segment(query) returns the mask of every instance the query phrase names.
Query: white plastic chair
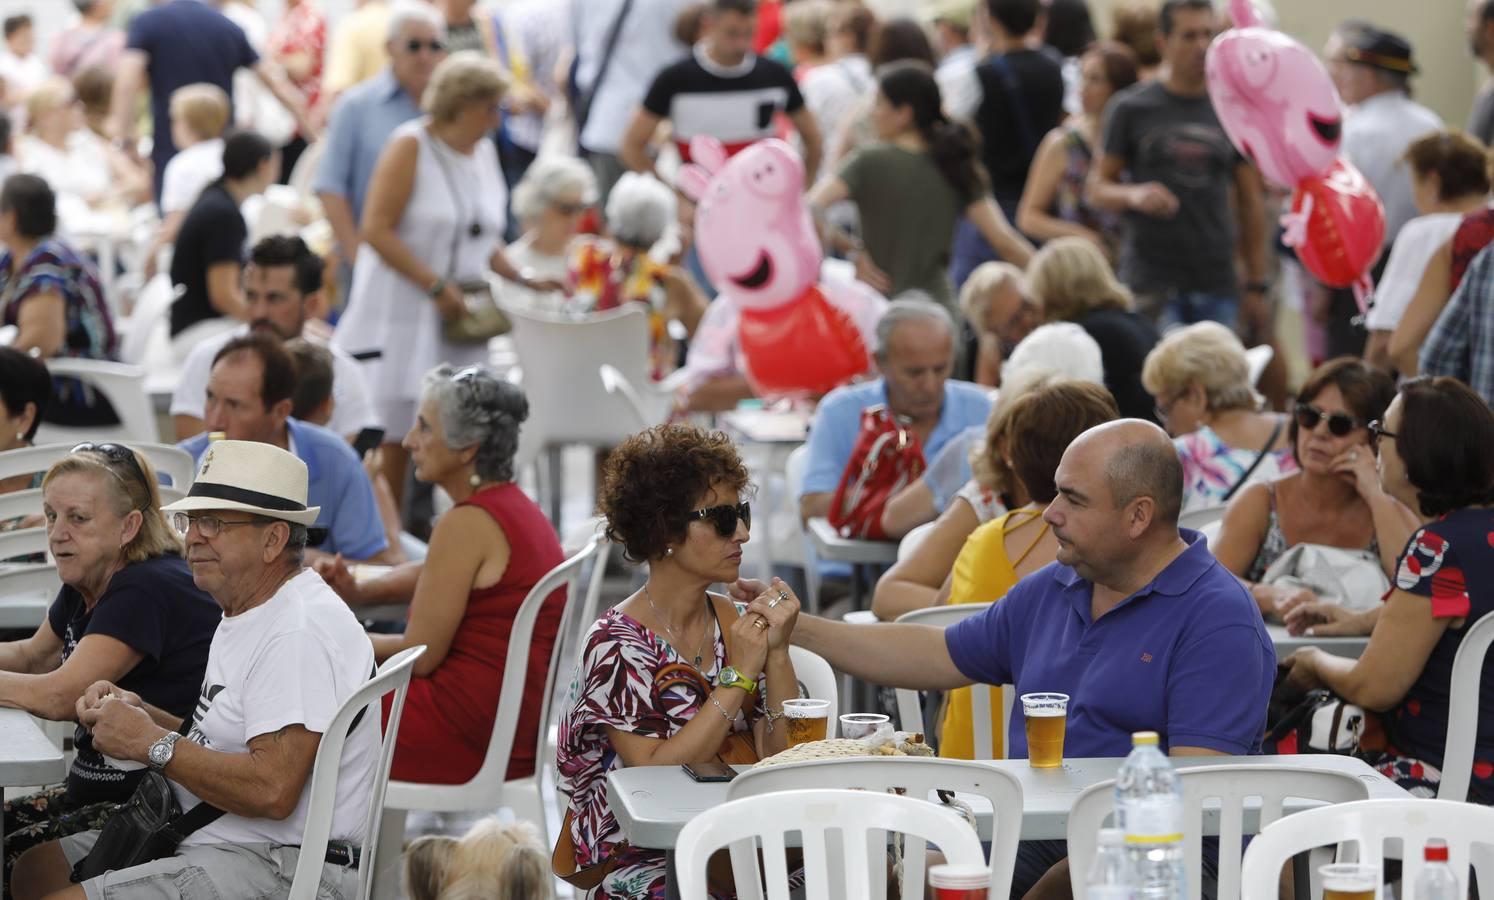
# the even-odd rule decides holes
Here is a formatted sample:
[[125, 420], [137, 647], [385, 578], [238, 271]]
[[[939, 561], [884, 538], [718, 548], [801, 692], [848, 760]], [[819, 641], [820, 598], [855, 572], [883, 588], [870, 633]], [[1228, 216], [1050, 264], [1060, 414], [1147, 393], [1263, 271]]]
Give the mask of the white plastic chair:
[[[801, 833], [807, 900], [829, 900], [832, 882], [849, 898], [878, 897], [873, 885], [885, 883], [885, 833], [901, 833], [918, 837], [939, 847], [950, 864], [986, 866], [985, 855], [975, 831], [962, 819], [920, 799], [870, 791], [804, 790], [745, 797], [704, 811], [689, 822], [679, 836], [676, 849], [676, 868], [682, 900], [708, 900], [707, 865], [711, 854], [729, 845], [739, 900], [761, 900], [764, 896], [758, 870], [758, 846], [765, 866], [767, 898], [789, 900], [785, 834]], [[832, 869], [828, 838], [838, 832], [842, 851], [841, 867]], [[924, 885], [907, 882], [902, 895], [905, 900], [924, 897]]]
[[[999, 727], [1003, 738], [1002, 748], [1007, 749], [1011, 747], [1009, 728], [1015, 690], [1009, 685], [1000, 686], [1002, 701], [1002, 721], [998, 724], [991, 721], [990, 711], [992, 686], [978, 683], [971, 686], [973, 748], [976, 759], [988, 759], [994, 728]], [[983, 611], [992, 604], [988, 602], [939, 606], [910, 611], [898, 617], [896, 622], [919, 624], [945, 628]], [[922, 707], [919, 692], [899, 688], [895, 691], [902, 730], [923, 731]]]
[[1437, 795], [1440, 800], [1466, 801], [1471, 780], [1485, 659], [1490, 645], [1494, 640], [1494, 612], [1481, 618], [1469, 628], [1463, 636], [1455, 656], [1450, 684], [1450, 701], [1441, 780]]
[[[1489, 842], [1494, 839], [1494, 808], [1470, 803], [1418, 798], [1359, 801], [1308, 810], [1279, 819], [1261, 830], [1245, 851], [1241, 873], [1241, 897], [1245, 900], [1277, 900], [1282, 866], [1297, 853], [1328, 845], [1340, 845], [1340, 858], [1383, 867], [1386, 840], [1400, 841], [1402, 866], [1399, 900], [1417, 900], [1416, 884], [1424, 864], [1422, 849], [1431, 837], [1447, 841], [1450, 863], [1466, 892], [1471, 861], [1483, 885], [1494, 879], [1494, 867], [1485, 863]], [[1357, 845], [1357, 856], [1345, 856], [1343, 844], [1351, 842]], [[1382, 897], [1383, 885], [1376, 884], [1376, 899]]]
[[169, 319], [171, 306], [185, 290], [184, 285], [179, 289], [173, 284], [169, 275], [160, 272], [141, 288], [130, 316], [121, 323], [121, 336], [119, 344], [119, 360], [126, 364], [141, 365], [150, 357], [153, 342], [163, 347], [169, 346]]
[[0, 533], [0, 565], [4, 565], [4, 560], [47, 552], [48, 542], [46, 528], [32, 527]]
[[[1204, 804], [1218, 800], [1219, 813], [1218, 900], [1237, 900], [1240, 894], [1241, 845], [1244, 835], [1244, 803], [1249, 798], [1260, 798], [1259, 821], [1261, 829], [1282, 817], [1286, 798], [1317, 800], [1329, 803], [1348, 803], [1368, 798], [1368, 785], [1361, 779], [1343, 772], [1327, 770], [1314, 771], [1290, 766], [1226, 765], [1180, 769], [1184, 796], [1184, 852], [1189, 900], [1198, 900], [1202, 895], [1201, 871]], [[1085, 900], [1087, 874], [1096, 852], [1098, 831], [1115, 810], [1114, 779], [1093, 785], [1078, 796], [1069, 814], [1067, 835], [1071, 886], [1075, 900]]]
[[47, 612], [61, 587], [55, 563], [0, 565], [0, 628], [13, 629], [37, 628], [46, 618]]
[[641, 388], [626, 375], [610, 364], [601, 364], [597, 370], [604, 388], [608, 393], [619, 397], [624, 401], [632, 416], [637, 430], [644, 430], [667, 421], [673, 404], [676, 389], [686, 381], [687, 374], [684, 369], [678, 370], [660, 382], [646, 381]]
[[370, 897], [379, 847], [372, 837], [378, 834], [383, 811], [383, 800], [394, 752], [396, 735], [415, 661], [425, 652], [426, 646], [420, 645], [400, 652], [381, 665], [376, 674], [343, 703], [320, 739], [309, 784], [306, 824], [297, 865], [287, 900], [315, 900], [318, 894], [336, 802], [336, 792], [343, 751], [353, 719], [364, 709], [364, 720], [359, 722], [359, 728], [379, 728], [382, 697], [394, 693], [387, 725], [383, 730], [364, 829], [365, 836], [359, 868], [359, 900]]
[[106, 397], [120, 419], [119, 424], [111, 426], [68, 427], [42, 422], [36, 436], [36, 443], [66, 443], [70, 445], [83, 441], [128, 441], [157, 442], [160, 438], [153, 408], [145, 389], [145, 369], [116, 362], [86, 359], [53, 358], [45, 361], [51, 375], [75, 378], [89, 385]]
[[1252, 385], [1258, 384], [1260, 379], [1274, 357], [1274, 349], [1269, 345], [1263, 344], [1246, 350], [1249, 382]]
[[829, 700], [826, 738], [834, 738], [838, 732], [839, 696], [836, 673], [826, 660], [811, 651], [795, 646], [790, 646], [790, 658], [803, 693], [808, 698]]
[[800, 495], [809, 460], [809, 448], [806, 443], [791, 451], [785, 463], [784, 475], [790, 505], [793, 510], [793, 527], [802, 548], [807, 595], [804, 599], [807, 612], [818, 613], [820, 591], [819, 560], [812, 543], [804, 529], [804, 524], [798, 513]]
[[1227, 509], [1224, 505], [1191, 510], [1180, 514], [1178, 522], [1180, 528], [1185, 528], [1193, 530], [1201, 530], [1208, 526], [1221, 521]]
[[[42, 492], [40, 488], [32, 488], [23, 490], [0, 494], [0, 522], [42, 513]], [[5, 557], [0, 554], [0, 560]]]
[[[122, 442], [139, 452], [149, 460], [159, 475], [168, 476], [171, 486], [183, 492], [188, 490], [195, 478], [196, 464], [191, 455], [174, 445], [132, 440]], [[43, 443], [31, 447], [21, 448], [0, 453], [0, 480], [27, 474], [46, 472], [55, 462], [68, 456], [79, 441]], [[107, 439], [89, 437], [81, 439], [102, 442]]]
[[[483, 763], [476, 774], [464, 784], [438, 785], [391, 780], [385, 799], [386, 811], [378, 839], [388, 854], [376, 881], [376, 897], [397, 897], [400, 880], [398, 848], [403, 844], [406, 811], [455, 812], [491, 812], [507, 805], [519, 819], [534, 822], [548, 838], [541, 779], [548, 742], [554, 686], [562, 655], [560, 641], [570, 621], [582, 568], [596, 551], [596, 540], [546, 574], [528, 594], [513, 619], [495, 723]], [[532, 636], [543, 605], [557, 590], [564, 590], [563, 609], [557, 640], [550, 656], [539, 716], [535, 773], [522, 779], [505, 780], [521, 710]]]
[[[993, 811], [990, 865], [991, 885], [988, 897], [1005, 899], [1009, 893], [1022, 822], [1023, 790], [1016, 776], [980, 763], [962, 760], [887, 757], [866, 759], [831, 759], [753, 768], [738, 775], [728, 788], [728, 801], [775, 792], [817, 788], [852, 789], [883, 791], [899, 790], [912, 798], [938, 803], [935, 792], [941, 790], [976, 795], [985, 799]], [[921, 885], [924, 880], [924, 855], [919, 847], [908, 847], [904, 854], [905, 884]], [[885, 891], [875, 891], [867, 896], [885, 896]]]
[[900, 562], [913, 555], [933, 531], [938, 522], [928, 522], [915, 527], [905, 535], [899, 543], [897, 550], [897, 561]]

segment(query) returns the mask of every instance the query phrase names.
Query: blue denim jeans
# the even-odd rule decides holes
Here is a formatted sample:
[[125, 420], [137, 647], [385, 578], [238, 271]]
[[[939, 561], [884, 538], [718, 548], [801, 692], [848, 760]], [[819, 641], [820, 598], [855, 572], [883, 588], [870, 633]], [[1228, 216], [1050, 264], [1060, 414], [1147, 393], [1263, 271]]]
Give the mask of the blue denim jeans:
[[1236, 294], [1168, 289], [1162, 291], [1136, 292], [1136, 311], [1154, 322], [1160, 331], [1164, 332], [1175, 326], [1192, 324], [1204, 321], [1215, 321], [1232, 329], [1236, 327], [1240, 301]]

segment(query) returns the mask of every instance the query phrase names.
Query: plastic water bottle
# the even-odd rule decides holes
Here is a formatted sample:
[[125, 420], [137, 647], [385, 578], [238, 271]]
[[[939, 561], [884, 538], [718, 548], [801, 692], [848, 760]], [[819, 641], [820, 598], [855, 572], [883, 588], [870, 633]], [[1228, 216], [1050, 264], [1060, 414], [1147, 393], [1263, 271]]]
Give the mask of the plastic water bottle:
[[1124, 830], [1118, 828], [1105, 828], [1098, 832], [1098, 850], [1087, 876], [1087, 896], [1092, 900], [1136, 900], [1136, 880], [1131, 860], [1127, 852]]
[[1425, 865], [1417, 879], [1416, 888], [1416, 897], [1420, 900], [1464, 900], [1465, 895], [1460, 889], [1457, 876], [1448, 862], [1448, 848], [1446, 842], [1440, 839], [1430, 839], [1424, 850]]
[[1134, 870], [1139, 900], [1185, 900], [1187, 895], [1182, 846], [1183, 801], [1180, 779], [1158, 747], [1159, 737], [1156, 732], [1138, 732], [1133, 735], [1133, 749], [1119, 771], [1116, 784], [1117, 821], [1122, 830]]

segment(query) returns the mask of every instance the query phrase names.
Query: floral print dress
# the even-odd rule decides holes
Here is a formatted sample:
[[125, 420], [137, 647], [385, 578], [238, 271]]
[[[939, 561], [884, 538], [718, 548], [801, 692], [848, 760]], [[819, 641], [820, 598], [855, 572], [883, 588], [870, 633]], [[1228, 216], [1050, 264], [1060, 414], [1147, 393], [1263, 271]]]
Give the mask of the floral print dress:
[[[559, 790], [570, 798], [571, 826], [577, 865], [585, 869], [615, 855], [614, 848], [625, 839], [607, 802], [606, 775], [624, 764], [606, 736], [605, 727], [662, 740], [677, 734], [699, 711], [706, 698], [679, 687], [656, 692], [655, 673], [670, 664], [687, 663], [666, 640], [627, 615], [612, 608], [590, 627], [570, 690], [566, 710], [560, 724], [558, 758]], [[631, 847], [622, 852], [620, 862], [601, 884], [597, 897], [621, 900], [661, 900], [665, 895], [666, 860], [662, 851]], [[715, 621], [714, 655], [698, 669], [712, 683], [727, 659], [720, 621]], [[755, 701], [757, 719], [766, 713], [766, 685], [760, 681]], [[746, 719], [739, 712], [734, 731], [748, 731]]]

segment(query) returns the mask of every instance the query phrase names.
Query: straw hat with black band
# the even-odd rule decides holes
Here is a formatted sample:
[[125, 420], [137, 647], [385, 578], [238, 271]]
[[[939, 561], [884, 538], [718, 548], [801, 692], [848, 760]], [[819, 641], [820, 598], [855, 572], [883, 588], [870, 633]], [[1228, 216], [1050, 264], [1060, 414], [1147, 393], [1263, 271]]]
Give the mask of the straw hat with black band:
[[1406, 39], [1397, 34], [1369, 26], [1361, 26], [1348, 30], [1344, 35], [1344, 57], [1347, 61], [1408, 77], [1419, 72], [1418, 66], [1414, 63], [1412, 46]]
[[234, 510], [308, 526], [316, 521], [321, 507], [307, 507], [308, 471], [305, 463], [290, 452], [262, 442], [224, 440], [210, 444], [201, 461], [197, 476], [186, 497], [162, 508], [167, 513], [184, 512]]

